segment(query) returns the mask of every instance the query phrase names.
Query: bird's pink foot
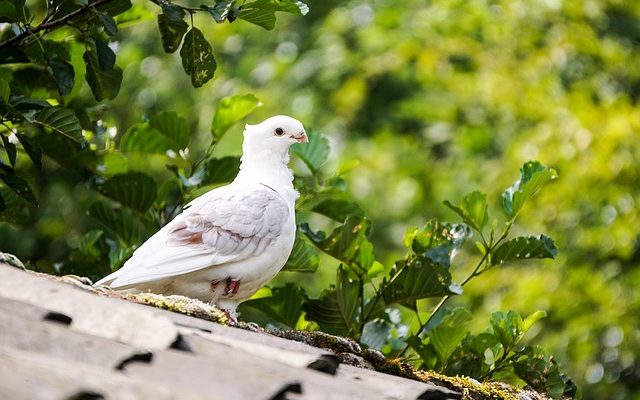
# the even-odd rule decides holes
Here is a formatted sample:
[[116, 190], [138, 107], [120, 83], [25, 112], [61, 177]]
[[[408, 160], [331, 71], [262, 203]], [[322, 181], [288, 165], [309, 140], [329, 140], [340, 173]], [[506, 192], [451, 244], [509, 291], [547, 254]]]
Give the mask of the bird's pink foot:
[[224, 309], [222, 309], [222, 310], [227, 317], [229, 321], [231, 324], [235, 324], [238, 322], [237, 318], [233, 313], [228, 310]]
[[230, 278], [227, 278], [226, 282], [225, 291], [225, 295], [229, 296], [233, 296], [234, 295], [238, 292], [240, 284], [240, 280], [234, 280]]

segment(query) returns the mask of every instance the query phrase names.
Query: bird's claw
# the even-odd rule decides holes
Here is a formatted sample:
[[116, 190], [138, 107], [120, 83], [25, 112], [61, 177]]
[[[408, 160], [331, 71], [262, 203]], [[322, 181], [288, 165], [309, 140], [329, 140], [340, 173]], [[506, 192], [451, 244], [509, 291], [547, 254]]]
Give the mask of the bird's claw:
[[[231, 278], [227, 278], [225, 282], [224, 296], [232, 296], [236, 294], [237, 294], [238, 290], [239, 290], [240, 282], [239, 280], [235, 280]], [[210, 284], [212, 290], [218, 289], [217, 288], [220, 283], [220, 281], [214, 280], [212, 280]]]

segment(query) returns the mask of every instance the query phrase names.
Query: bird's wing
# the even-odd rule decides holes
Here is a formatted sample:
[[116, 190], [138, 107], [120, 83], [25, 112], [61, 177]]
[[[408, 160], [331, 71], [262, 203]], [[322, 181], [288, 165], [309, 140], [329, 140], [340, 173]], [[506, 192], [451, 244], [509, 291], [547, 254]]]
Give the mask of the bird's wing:
[[195, 271], [204, 268], [242, 260], [261, 254], [268, 245], [279, 236], [290, 212], [286, 201], [274, 190], [261, 184], [257, 184], [237, 190], [214, 190], [197, 199], [170, 223], [141, 246], [125, 264], [122, 268], [96, 284], [108, 283], [113, 287], [118, 287], [152, 281]]

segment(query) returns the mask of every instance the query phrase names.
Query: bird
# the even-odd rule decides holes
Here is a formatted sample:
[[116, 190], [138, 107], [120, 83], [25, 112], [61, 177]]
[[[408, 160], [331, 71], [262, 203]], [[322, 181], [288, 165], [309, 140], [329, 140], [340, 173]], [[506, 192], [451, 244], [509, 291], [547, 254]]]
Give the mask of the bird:
[[275, 115], [256, 125], [245, 125], [240, 168], [234, 180], [227, 185], [212, 189], [186, 205], [183, 211], [140, 246], [121, 268], [96, 282], [95, 286], [104, 285], [116, 290], [132, 293], [152, 292], [158, 294], [187, 296], [217, 306], [225, 312], [232, 322], [237, 322], [237, 306], [249, 298], [277, 274], [285, 264], [293, 248], [296, 233], [295, 202], [299, 195], [293, 186], [293, 172], [288, 168], [290, 146], [295, 143], [307, 143], [309, 139], [301, 122], [287, 115]]

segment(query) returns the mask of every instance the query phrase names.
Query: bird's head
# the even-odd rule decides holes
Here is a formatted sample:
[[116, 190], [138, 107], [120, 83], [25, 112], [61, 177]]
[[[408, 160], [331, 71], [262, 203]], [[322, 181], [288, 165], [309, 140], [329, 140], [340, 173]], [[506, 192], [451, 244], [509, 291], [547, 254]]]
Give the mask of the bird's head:
[[260, 154], [264, 156], [281, 158], [285, 163], [288, 162], [288, 152], [291, 145], [295, 143], [308, 143], [308, 138], [301, 122], [291, 117], [283, 115], [278, 115], [269, 118], [258, 124], [254, 125], [246, 125], [244, 130], [243, 153], [245, 156], [249, 154], [253, 156]]

